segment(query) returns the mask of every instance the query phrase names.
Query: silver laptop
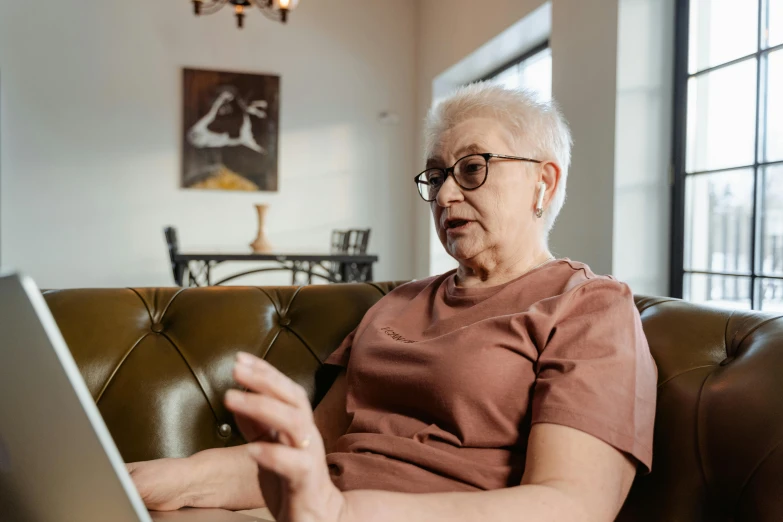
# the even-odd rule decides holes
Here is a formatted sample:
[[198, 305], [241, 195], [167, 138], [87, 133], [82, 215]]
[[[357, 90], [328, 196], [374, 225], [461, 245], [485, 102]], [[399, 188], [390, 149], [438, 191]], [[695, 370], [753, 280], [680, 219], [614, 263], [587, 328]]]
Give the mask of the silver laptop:
[[40, 292], [31, 279], [14, 274], [0, 277], [0, 522], [149, 522], [153, 520], [200, 522], [250, 522], [261, 519], [221, 510], [185, 510], [169, 513], [149, 513], [141, 500], [85, 383]]

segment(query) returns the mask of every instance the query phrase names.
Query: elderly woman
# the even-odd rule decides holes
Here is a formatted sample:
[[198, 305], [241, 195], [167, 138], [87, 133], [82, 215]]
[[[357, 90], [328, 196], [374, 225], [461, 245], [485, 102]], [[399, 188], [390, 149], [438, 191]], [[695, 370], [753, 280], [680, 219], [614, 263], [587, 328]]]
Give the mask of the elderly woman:
[[445, 249], [460, 265], [455, 271], [401, 286], [379, 301], [326, 363], [345, 368], [313, 414], [304, 390], [266, 363], [245, 353], [238, 356], [233, 376], [246, 392], [231, 390], [225, 398], [249, 444], [238, 448], [208, 450], [188, 458], [130, 465], [133, 477], [149, 508], [174, 509], [183, 506], [241, 508], [267, 506], [280, 521], [376, 521], [610, 521], [616, 517], [637, 471], [650, 471], [657, 376], [629, 287], [609, 277], [595, 275], [585, 264], [552, 257], [546, 240], [564, 200], [571, 141], [566, 123], [554, 105], [538, 102], [526, 93], [480, 84], [462, 88], [432, 110], [427, 123], [427, 164], [414, 180], [421, 198], [430, 204], [437, 233]]

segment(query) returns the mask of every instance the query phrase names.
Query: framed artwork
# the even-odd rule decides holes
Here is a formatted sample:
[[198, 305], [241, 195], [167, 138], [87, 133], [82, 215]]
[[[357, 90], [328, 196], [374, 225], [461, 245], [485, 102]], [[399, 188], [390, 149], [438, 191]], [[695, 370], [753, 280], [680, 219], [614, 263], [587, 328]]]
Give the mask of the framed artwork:
[[183, 69], [183, 148], [181, 186], [192, 189], [255, 191], [278, 191], [279, 76], [191, 69]]

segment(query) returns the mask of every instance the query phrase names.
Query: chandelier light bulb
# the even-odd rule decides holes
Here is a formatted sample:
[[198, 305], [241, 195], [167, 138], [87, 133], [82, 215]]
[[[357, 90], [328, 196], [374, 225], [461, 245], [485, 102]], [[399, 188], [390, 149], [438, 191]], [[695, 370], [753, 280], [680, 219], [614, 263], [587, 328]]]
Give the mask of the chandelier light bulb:
[[273, 7], [278, 10], [283, 11], [290, 11], [294, 10], [297, 6], [299, 2], [298, 0], [273, 0]]

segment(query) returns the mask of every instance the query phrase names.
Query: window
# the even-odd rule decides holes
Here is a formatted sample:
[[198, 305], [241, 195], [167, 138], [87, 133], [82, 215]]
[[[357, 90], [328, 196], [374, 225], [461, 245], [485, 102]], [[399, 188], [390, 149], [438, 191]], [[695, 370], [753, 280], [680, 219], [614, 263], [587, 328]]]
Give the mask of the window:
[[543, 43], [511, 62], [494, 71], [481, 79], [508, 88], [525, 88], [537, 93], [542, 100], [547, 101], [552, 98], [552, 60], [551, 49], [548, 41]]
[[674, 296], [722, 307], [783, 311], [783, 117], [783, 11], [783, 0], [678, 0], [675, 76], [674, 178], [671, 291]]

